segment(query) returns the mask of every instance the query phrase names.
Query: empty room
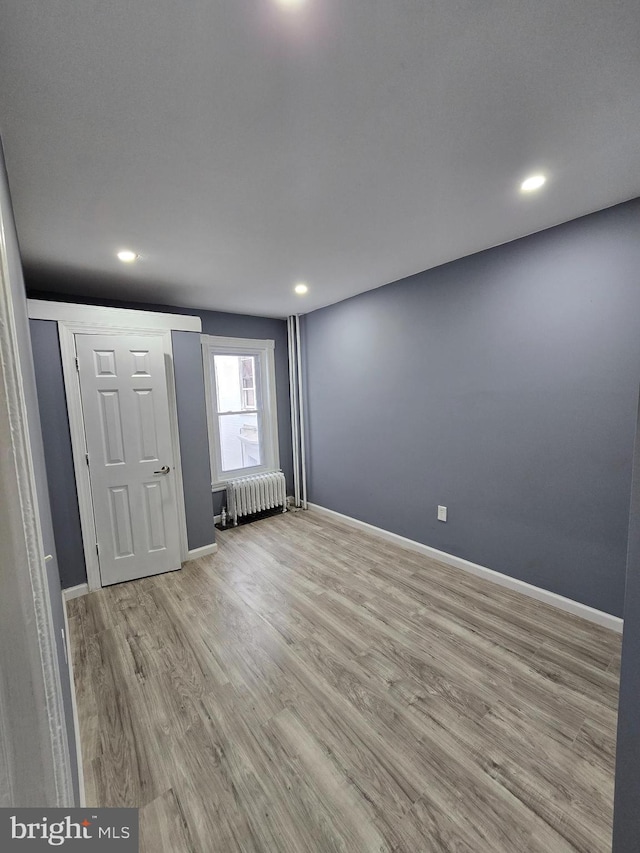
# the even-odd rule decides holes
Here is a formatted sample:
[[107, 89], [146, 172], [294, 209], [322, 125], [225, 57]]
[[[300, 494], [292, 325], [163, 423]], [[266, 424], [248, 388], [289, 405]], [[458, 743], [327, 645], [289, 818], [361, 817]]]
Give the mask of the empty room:
[[635, 0], [607, 4], [472, 0], [245, 0], [177, 3], [8, 0], [3, 6], [0, 60], [0, 541], [0, 848], [95, 842], [125, 853], [637, 853], [640, 835], [640, 114], [640, 8]]

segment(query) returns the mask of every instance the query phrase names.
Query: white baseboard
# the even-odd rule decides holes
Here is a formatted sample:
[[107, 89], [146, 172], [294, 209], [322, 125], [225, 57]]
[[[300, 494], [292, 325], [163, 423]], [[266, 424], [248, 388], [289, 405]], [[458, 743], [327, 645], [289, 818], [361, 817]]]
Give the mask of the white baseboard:
[[[85, 595], [89, 593], [88, 584], [84, 583], [62, 590], [63, 598], [65, 602], [77, 597]], [[217, 544], [213, 543], [200, 548], [188, 551], [185, 562], [203, 557], [213, 553], [217, 550]]]
[[63, 600], [66, 602], [74, 598], [80, 597], [86, 595], [89, 591], [87, 583], [84, 583], [68, 588], [62, 590]]
[[[77, 805], [82, 808], [86, 807], [86, 798], [81, 744], [79, 719], [76, 696], [72, 652], [71, 648], [68, 617], [66, 603], [68, 599], [65, 597], [65, 593], [72, 590], [76, 590], [83, 586], [88, 587], [85, 584], [63, 591], [63, 611], [64, 619], [65, 641], [67, 653], [67, 660], [70, 682], [72, 705], [72, 714], [74, 726], [78, 776], [79, 784], [79, 793], [80, 801]], [[74, 598], [85, 593], [79, 593], [70, 597]]]
[[346, 524], [365, 531], [396, 544], [472, 574], [588, 620], [619, 633], [623, 631], [623, 619], [544, 589], [434, 548], [313, 503], [308, 503], [309, 509], [337, 519]]
[[187, 557], [187, 561], [198, 559], [216, 552], [218, 547], [216, 542], [208, 545], [195, 549], [188, 551]]

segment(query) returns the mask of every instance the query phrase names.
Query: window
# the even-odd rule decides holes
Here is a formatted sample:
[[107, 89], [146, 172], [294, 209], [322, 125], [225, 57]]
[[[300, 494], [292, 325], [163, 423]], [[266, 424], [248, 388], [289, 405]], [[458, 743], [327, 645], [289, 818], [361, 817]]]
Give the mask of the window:
[[274, 353], [274, 341], [214, 337], [202, 335], [202, 339], [210, 449], [212, 489], [223, 489], [225, 481], [237, 476], [277, 469], [279, 465], [276, 410]]

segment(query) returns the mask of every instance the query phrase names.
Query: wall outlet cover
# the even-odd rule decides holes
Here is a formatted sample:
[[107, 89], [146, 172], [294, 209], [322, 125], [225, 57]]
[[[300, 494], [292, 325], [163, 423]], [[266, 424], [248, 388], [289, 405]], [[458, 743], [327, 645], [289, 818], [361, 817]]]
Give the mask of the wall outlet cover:
[[437, 511], [437, 518], [439, 521], [446, 522], [447, 520], [447, 507], [439, 505]]

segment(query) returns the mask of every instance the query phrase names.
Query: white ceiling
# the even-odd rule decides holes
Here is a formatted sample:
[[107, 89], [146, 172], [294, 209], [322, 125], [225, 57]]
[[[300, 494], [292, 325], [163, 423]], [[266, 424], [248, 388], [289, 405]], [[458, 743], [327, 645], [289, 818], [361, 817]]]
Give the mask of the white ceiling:
[[[627, 0], [308, 0], [296, 11], [282, 9], [272, 0], [4, 0], [0, 40], [0, 119], [24, 260], [29, 277], [67, 292], [274, 316], [311, 310], [433, 266], [640, 195], [640, 3]], [[522, 197], [517, 186], [529, 173], [543, 170], [550, 177], [544, 190]], [[131, 247], [143, 256], [135, 266], [123, 266], [114, 255], [122, 247]], [[291, 291], [297, 280], [308, 281], [310, 293], [301, 299]]]

